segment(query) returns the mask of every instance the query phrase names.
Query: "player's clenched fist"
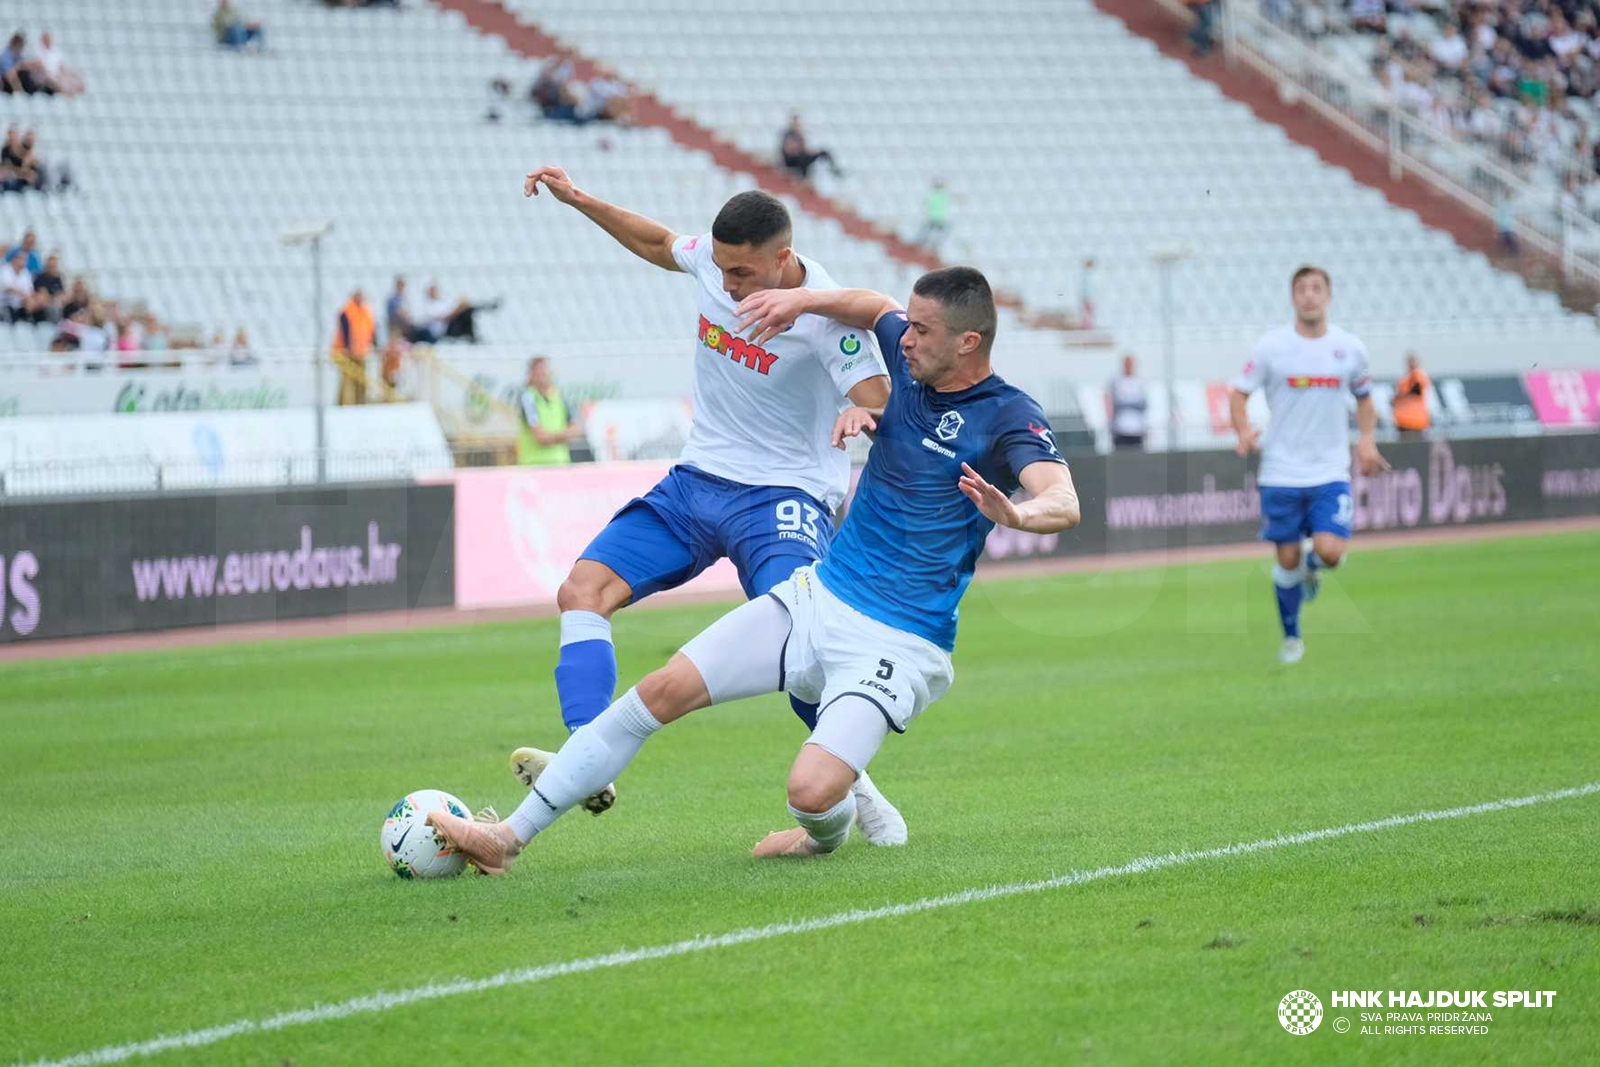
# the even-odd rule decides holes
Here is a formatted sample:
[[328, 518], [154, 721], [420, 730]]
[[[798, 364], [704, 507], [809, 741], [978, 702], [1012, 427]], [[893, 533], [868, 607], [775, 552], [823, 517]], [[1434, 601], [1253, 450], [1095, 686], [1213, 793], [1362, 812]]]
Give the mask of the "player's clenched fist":
[[527, 175], [524, 182], [524, 196], [537, 196], [541, 182], [559, 202], [571, 204], [577, 199], [578, 191], [566, 172], [558, 166], [548, 165], [539, 168]]
[[832, 447], [843, 450], [845, 446], [845, 440], [865, 432], [870, 433], [876, 430], [877, 424], [875, 413], [864, 407], [852, 406], [839, 415], [832, 432]]

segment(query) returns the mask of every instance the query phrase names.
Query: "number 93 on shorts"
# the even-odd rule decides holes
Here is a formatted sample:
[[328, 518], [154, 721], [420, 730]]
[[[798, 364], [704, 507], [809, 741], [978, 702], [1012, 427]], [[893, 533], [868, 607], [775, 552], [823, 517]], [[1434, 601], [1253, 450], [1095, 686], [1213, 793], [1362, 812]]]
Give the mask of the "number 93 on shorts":
[[783, 656], [784, 688], [802, 700], [816, 702], [825, 711], [830, 702], [846, 694], [859, 695], [877, 706], [891, 729], [902, 734], [916, 717], [948, 690], [955, 676], [949, 654], [926, 639], [867, 617], [829, 592], [808, 565], [772, 589], [770, 594], [786, 606], [791, 618], [791, 632]]

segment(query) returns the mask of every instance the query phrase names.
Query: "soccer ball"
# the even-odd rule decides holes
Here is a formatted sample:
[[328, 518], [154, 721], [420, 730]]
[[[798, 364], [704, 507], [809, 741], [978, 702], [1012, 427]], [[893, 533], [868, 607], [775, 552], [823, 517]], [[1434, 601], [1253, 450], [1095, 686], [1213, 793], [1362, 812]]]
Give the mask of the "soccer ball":
[[423, 789], [408, 794], [395, 804], [384, 821], [380, 834], [383, 857], [393, 871], [403, 879], [425, 879], [453, 877], [462, 873], [466, 864], [465, 857], [454, 851], [436, 828], [425, 824], [430, 812], [442, 810], [463, 818], [472, 818], [465, 804], [458, 798], [441, 790]]

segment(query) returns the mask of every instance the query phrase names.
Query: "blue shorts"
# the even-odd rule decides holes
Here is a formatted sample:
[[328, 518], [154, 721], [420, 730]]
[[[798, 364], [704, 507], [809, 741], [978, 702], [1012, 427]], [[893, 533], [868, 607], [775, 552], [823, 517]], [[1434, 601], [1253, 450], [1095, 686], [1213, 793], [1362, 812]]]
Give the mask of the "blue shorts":
[[1262, 518], [1261, 539], [1277, 543], [1299, 543], [1304, 537], [1319, 533], [1330, 533], [1345, 539], [1351, 536], [1350, 525], [1353, 515], [1353, 501], [1349, 481], [1338, 481], [1317, 486], [1301, 487], [1260, 486]]
[[714, 476], [691, 466], [677, 465], [646, 495], [622, 507], [579, 557], [605, 564], [630, 585], [633, 602], [687, 582], [724, 556], [734, 563], [747, 598], [759, 596], [789, 577], [796, 568], [818, 561], [826, 554], [834, 533], [831, 515], [825, 505], [804, 491], [790, 487], [745, 485]]

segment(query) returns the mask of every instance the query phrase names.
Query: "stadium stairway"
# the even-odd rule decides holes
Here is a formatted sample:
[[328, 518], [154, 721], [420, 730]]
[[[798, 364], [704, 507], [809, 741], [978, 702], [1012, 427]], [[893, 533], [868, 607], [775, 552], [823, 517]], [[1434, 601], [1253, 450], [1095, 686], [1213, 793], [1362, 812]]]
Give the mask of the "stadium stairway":
[[[974, 263], [1033, 308], [1078, 306], [1081, 261], [1096, 259], [1092, 294], [1106, 324], [1118, 332], [1160, 323], [1155, 246], [1181, 242], [1195, 251], [1176, 296], [1176, 321], [1186, 332], [1237, 335], [1283, 320], [1288, 274], [1305, 260], [1326, 264], [1338, 281], [1340, 322], [1357, 330], [1395, 328], [1442, 335], [1465, 329], [1515, 336], [1530, 329], [1573, 335], [1593, 329], [1589, 320], [1565, 313], [1551, 293], [1530, 291], [1522, 278], [1495, 270], [1482, 250], [1467, 247], [1262, 119], [1087, 0], [997, 0], [978, 9], [960, 0], [818, 0], [802, 9], [740, 0], [506, 0], [496, 4], [537, 23], [540, 33], [603, 64], [692, 122], [758, 159], [772, 157], [788, 114], [802, 112], [814, 142], [833, 151], [846, 175], [817, 177], [820, 192], [903, 237], [915, 232], [929, 182], [944, 176], [957, 199], [948, 256]], [[452, 6], [480, 0], [434, 0]]]

